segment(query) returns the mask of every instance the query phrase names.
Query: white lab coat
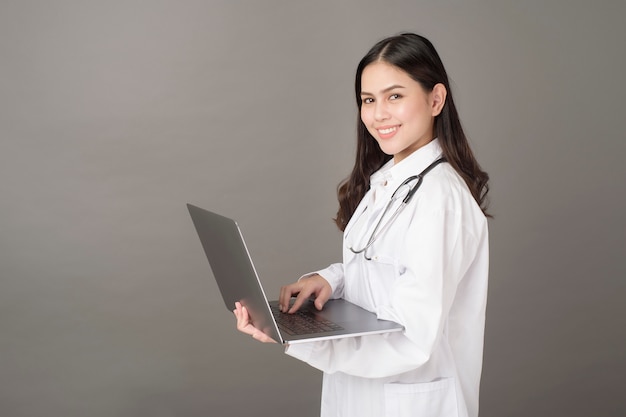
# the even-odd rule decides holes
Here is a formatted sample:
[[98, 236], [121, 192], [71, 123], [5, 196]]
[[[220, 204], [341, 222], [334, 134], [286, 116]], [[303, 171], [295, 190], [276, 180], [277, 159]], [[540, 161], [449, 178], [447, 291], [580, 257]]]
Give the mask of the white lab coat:
[[[333, 290], [333, 298], [342, 297], [375, 313], [381, 319], [393, 320], [405, 326], [404, 332], [307, 343], [287, 346], [286, 353], [324, 371], [321, 410], [322, 417], [401, 417], [405, 416], [446, 417], [450, 416], [473, 417], [478, 416], [478, 399], [482, 360], [488, 269], [488, 238], [487, 221], [462, 179], [448, 163], [440, 164], [425, 176], [421, 188], [388, 229], [366, 253], [374, 259], [366, 260], [362, 254], [354, 254], [348, 247], [363, 248], [394, 190], [408, 177], [421, 171], [441, 155], [440, 143], [436, 139], [395, 165], [392, 160], [371, 177], [371, 188], [357, 208], [344, 233], [343, 262], [317, 272], [328, 280]], [[395, 205], [386, 214], [387, 219], [395, 210]]]

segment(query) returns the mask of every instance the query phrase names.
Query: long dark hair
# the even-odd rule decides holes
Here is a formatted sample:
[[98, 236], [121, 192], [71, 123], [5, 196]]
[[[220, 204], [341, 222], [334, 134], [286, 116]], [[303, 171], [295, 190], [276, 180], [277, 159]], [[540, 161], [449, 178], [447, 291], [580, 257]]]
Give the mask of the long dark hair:
[[446, 159], [465, 181], [473, 196], [485, 215], [490, 216], [486, 211], [489, 175], [481, 169], [473, 154], [462, 128], [452, 95], [446, 71], [440, 58], [431, 42], [422, 36], [410, 33], [406, 33], [387, 38], [379, 42], [363, 57], [357, 68], [355, 82], [356, 99], [359, 112], [357, 124], [357, 146], [356, 161], [350, 176], [338, 186], [339, 207], [335, 221], [339, 229], [343, 231], [359, 203], [369, 188], [369, 177], [393, 157], [382, 151], [361, 120], [360, 116], [361, 104], [361, 80], [363, 69], [373, 62], [386, 62], [404, 71], [413, 79], [420, 84], [426, 92], [432, 91], [434, 86], [439, 83], [443, 84], [448, 93], [441, 113], [434, 119], [434, 133], [439, 141]]

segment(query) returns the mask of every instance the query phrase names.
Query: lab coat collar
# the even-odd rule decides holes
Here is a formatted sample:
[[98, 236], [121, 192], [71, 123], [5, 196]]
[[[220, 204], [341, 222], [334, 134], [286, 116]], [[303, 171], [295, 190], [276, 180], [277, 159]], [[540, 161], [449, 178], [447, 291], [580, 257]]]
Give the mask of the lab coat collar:
[[391, 159], [370, 177], [370, 187], [389, 182], [393, 182], [398, 180], [402, 181], [410, 176], [418, 174], [426, 168], [442, 154], [442, 149], [437, 137], [429, 143], [418, 149], [397, 164]]

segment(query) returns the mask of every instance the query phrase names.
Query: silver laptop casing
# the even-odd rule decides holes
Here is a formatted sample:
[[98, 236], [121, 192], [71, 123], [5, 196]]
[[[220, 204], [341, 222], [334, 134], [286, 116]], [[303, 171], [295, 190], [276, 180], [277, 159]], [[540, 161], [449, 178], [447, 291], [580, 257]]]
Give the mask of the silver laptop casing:
[[312, 301], [306, 302], [301, 309], [342, 326], [342, 330], [294, 335], [285, 329], [280, 329], [270, 309], [270, 304], [276, 305], [278, 301], [268, 301], [240, 229], [236, 221], [193, 205], [187, 204], [188, 209], [227, 309], [231, 312], [235, 307], [235, 302], [239, 301], [247, 308], [253, 325], [274, 339], [285, 344], [384, 333], [403, 330], [402, 326], [394, 322], [377, 319], [376, 315], [354, 304], [342, 299], [328, 300], [321, 312], [315, 308]]

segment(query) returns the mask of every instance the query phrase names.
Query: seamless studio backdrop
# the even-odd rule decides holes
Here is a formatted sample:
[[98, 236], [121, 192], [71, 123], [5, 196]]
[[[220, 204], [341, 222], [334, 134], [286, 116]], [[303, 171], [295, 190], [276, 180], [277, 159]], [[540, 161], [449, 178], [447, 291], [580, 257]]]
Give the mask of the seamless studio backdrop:
[[341, 258], [341, 236], [331, 221], [336, 209], [335, 188], [353, 164], [356, 109], [353, 96], [353, 75], [359, 58], [380, 38], [403, 31], [415, 31], [432, 39], [449, 71], [462, 120], [481, 165], [491, 174], [491, 269], [481, 407], [481, 416], [623, 416], [626, 367], [624, 363], [625, 321], [625, 135], [624, 127], [626, 8], [624, 1], [412, 1], [105, 1], [0, 1], [0, 415], [7, 417], [270, 416], [287, 412], [309, 417], [319, 415], [320, 373], [284, 355], [280, 347], [261, 345], [235, 331], [233, 316], [223, 304], [184, 204], [189, 202], [238, 218], [269, 295], [276, 296], [280, 285]]

